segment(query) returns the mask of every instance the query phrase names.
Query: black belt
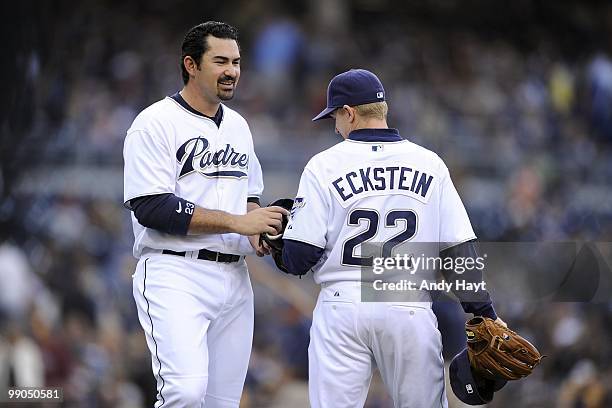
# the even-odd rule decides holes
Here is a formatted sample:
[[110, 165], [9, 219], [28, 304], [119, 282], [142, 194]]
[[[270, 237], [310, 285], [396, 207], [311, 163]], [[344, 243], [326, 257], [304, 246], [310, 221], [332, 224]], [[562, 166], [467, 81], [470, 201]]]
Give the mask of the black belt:
[[[237, 255], [221, 253], [207, 250], [208, 249], [199, 249], [197, 258], [203, 260], [213, 261], [217, 262], [228, 263], [238, 262], [241, 258], [241, 256]], [[167, 254], [185, 257], [186, 252], [179, 252], [168, 250], [163, 250], [161, 254]]]

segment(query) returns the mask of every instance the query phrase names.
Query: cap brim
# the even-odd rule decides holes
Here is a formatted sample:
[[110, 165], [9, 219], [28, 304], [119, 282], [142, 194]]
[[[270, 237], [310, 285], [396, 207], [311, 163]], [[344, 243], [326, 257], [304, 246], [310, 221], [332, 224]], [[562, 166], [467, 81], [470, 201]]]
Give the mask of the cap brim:
[[[469, 405], [481, 405], [490, 402], [493, 398], [495, 393], [505, 386], [508, 381], [502, 380], [491, 380], [480, 376], [473, 371], [470, 364], [467, 348], [464, 348], [461, 352], [454, 357], [449, 368], [449, 380], [454, 394], [463, 402]], [[467, 384], [472, 385], [471, 392], [467, 392]]]
[[323, 119], [331, 118], [331, 116], [330, 114], [338, 108], [330, 107], [328, 107], [325, 109], [311, 120], [313, 121], [317, 121]]
[[464, 403], [470, 405], [481, 405], [491, 401], [493, 396], [493, 391], [490, 389], [490, 395], [481, 395], [474, 378], [472, 372], [466, 347], [461, 352], [454, 357], [449, 367], [449, 380], [451, 384], [451, 387], [456, 397]]

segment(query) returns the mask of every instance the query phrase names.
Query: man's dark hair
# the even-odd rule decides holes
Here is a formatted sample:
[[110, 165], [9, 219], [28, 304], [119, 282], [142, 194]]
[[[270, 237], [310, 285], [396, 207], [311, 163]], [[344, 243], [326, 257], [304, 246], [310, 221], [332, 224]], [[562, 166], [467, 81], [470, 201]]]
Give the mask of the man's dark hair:
[[202, 56], [209, 48], [206, 38], [209, 35], [222, 39], [230, 39], [235, 40], [238, 44], [238, 30], [234, 27], [228, 24], [221, 22], [210, 21], [200, 24], [190, 29], [187, 33], [182, 44], [182, 54], [180, 64], [184, 85], [189, 81], [189, 75], [184, 65], [183, 61], [186, 56], [193, 58], [199, 68]]

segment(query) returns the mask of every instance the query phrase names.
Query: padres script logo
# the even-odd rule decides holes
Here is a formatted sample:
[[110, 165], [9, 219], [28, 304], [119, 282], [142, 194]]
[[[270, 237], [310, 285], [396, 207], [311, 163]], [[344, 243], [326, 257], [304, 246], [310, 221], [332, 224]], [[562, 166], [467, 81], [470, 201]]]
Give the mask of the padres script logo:
[[[180, 178], [193, 172], [197, 172], [208, 177], [227, 177], [240, 178], [247, 177], [247, 172], [238, 170], [248, 170], [248, 155], [239, 153], [230, 145], [226, 143], [225, 147], [215, 152], [209, 151], [209, 141], [205, 138], [200, 136], [188, 140], [179, 148], [176, 154], [177, 160], [182, 166], [179, 176]], [[221, 167], [238, 168], [234, 170], [220, 170]], [[215, 169], [215, 171], [205, 172], [209, 169]]]

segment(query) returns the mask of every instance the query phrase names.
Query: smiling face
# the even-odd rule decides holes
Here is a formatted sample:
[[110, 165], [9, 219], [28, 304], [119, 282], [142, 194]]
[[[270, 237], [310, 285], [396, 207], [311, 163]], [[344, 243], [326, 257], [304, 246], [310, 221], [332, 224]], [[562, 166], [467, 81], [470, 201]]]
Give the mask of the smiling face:
[[195, 86], [207, 102], [212, 103], [216, 103], [229, 100], [233, 98], [235, 89], [238, 83], [240, 75], [240, 53], [238, 45], [236, 41], [232, 39], [223, 39], [208, 35], [203, 41], [207, 41], [208, 49], [202, 56], [199, 67], [191, 57], [185, 57], [184, 60], [185, 67], [190, 74], [189, 84]]

